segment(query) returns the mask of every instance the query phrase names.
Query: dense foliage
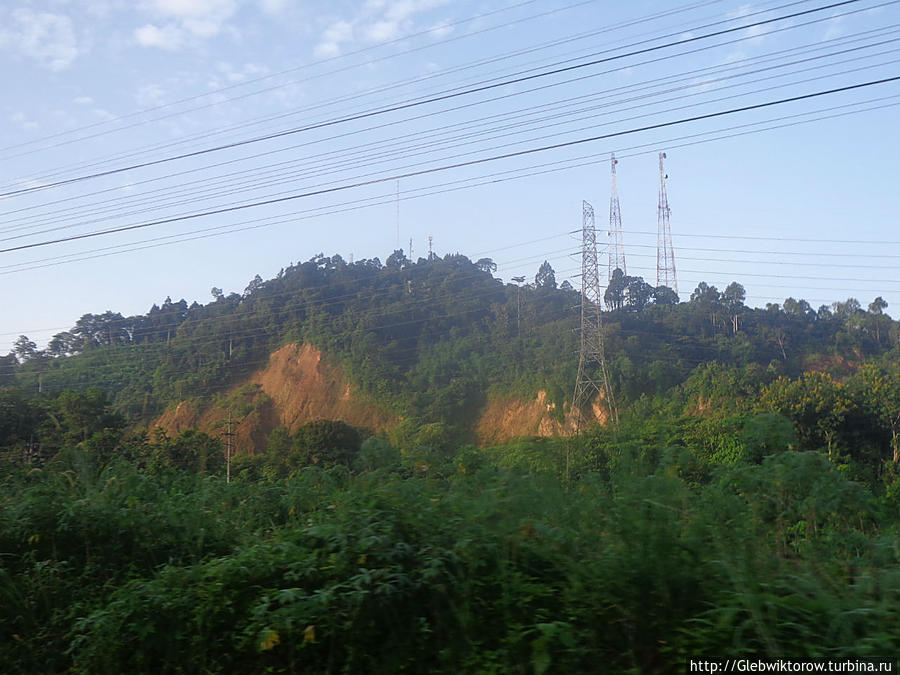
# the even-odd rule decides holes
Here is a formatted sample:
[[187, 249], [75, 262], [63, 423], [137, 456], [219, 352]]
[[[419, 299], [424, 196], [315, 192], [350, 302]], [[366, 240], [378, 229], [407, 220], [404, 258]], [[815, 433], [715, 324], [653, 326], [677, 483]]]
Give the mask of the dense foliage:
[[527, 441], [486, 450], [421, 447], [402, 453], [383, 439], [360, 441], [346, 428], [321, 426], [298, 433], [292, 444], [323, 450], [323, 439], [337, 440], [332, 461], [272, 452], [258, 467], [245, 466], [226, 484], [221, 463], [202, 451], [213, 441], [194, 432], [177, 439], [121, 437], [122, 452], [111, 459], [89, 442], [66, 448], [40, 468], [6, 457], [0, 512], [0, 659], [6, 672], [162, 673], [269, 672], [596, 672], [669, 672], [681, 668], [686, 656], [754, 655], [837, 658], [896, 655], [900, 646], [900, 491], [895, 483], [876, 492], [853, 480], [818, 452], [790, 449], [797, 439], [782, 417], [746, 419], [741, 431], [717, 437], [750, 449], [721, 463], [704, 455], [702, 434], [658, 419], [649, 425], [626, 419], [620, 432], [601, 431], [578, 440]]

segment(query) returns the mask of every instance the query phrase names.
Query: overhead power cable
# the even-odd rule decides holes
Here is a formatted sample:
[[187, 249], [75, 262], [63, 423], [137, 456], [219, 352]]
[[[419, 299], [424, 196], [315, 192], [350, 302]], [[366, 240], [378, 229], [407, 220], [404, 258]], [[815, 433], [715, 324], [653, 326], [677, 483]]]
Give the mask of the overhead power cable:
[[[337, 152], [312, 155], [302, 160], [278, 163], [269, 168], [226, 174], [234, 177], [198, 189], [187, 186], [208, 183], [224, 177], [183, 182], [183, 188], [172, 191], [166, 188], [159, 188], [136, 198], [114, 198], [99, 202], [97, 206], [122, 202], [136, 205], [145, 204], [143, 209], [127, 211], [124, 205], [115, 210], [108, 208], [95, 208], [91, 205], [73, 209], [60, 209], [30, 216], [24, 221], [12, 227], [0, 228], [1, 233], [34, 229], [27, 221], [40, 219], [41, 225], [72, 221], [87, 216], [132, 216], [161, 207], [169, 208], [187, 203], [192, 203], [213, 191], [216, 196], [223, 194], [222, 188], [226, 188], [229, 195], [262, 187], [287, 183], [294, 184], [300, 178], [334, 173], [341, 169], [369, 166], [400, 156], [408, 158], [432, 153], [436, 147], [459, 144], [464, 139], [468, 145], [476, 138], [487, 136], [491, 139], [513, 135], [517, 132], [507, 130], [529, 125], [535, 130], [567, 124], [585, 119], [597, 119], [596, 110], [669, 92], [681, 92], [687, 89], [707, 87], [712, 82], [736, 78], [823, 58], [840, 55], [898, 41], [894, 38], [882, 42], [849, 48], [835, 52], [723, 77], [718, 80], [704, 80], [650, 94], [646, 94], [617, 101], [544, 116], [484, 130], [476, 130], [485, 124], [473, 121], [454, 124], [440, 129], [467, 128], [469, 132], [404, 147], [400, 142], [372, 142]], [[800, 84], [895, 63], [896, 59], [884, 62], [786, 83], [729, 96], [706, 100], [675, 108], [666, 108], [669, 112], [718, 102], [784, 87], [794, 87]], [[706, 90], [698, 92], [684, 93], [677, 96], [607, 112], [605, 115], [637, 108], [642, 110], [649, 105], [659, 105], [707, 94]], [[715, 92], [777, 78], [810, 70], [821, 70], [824, 66], [812, 66], [787, 73], [782, 73], [728, 85], [711, 90]], [[894, 49], [829, 63], [825, 67], [831, 68], [842, 64], [900, 51]], [[381, 144], [387, 149], [382, 154], [357, 158], [356, 154], [363, 148]], [[245, 173], [273, 174], [273, 177], [241, 182], [237, 177]], [[314, 167], [315, 171], [307, 170], [290, 172], [285, 170], [285, 164]], [[67, 227], [63, 226], [6, 238], [6, 240], [55, 231]], [[616, 123], [656, 114], [646, 113], [635, 117], [620, 118]], [[318, 158], [329, 158], [334, 163], [323, 166]], [[162, 200], [152, 197], [152, 193], [166, 193]], [[95, 221], [83, 221], [69, 227], [88, 225]], [[353, 158], [334, 165], [342, 156]], [[414, 138], [422, 134], [416, 133], [400, 138]], [[609, 97], [601, 94], [590, 98], [604, 99]], [[47, 218], [55, 214], [65, 214], [55, 218]], [[181, 197], [182, 201], [173, 201], [173, 197]], [[579, 129], [570, 129], [566, 133], [573, 133]], [[501, 118], [510, 115], [498, 115], [492, 117]], [[559, 117], [567, 121], [558, 122]], [[507, 131], [500, 134], [496, 131]]]
[[[395, 202], [397, 194], [393, 191], [388, 194], [321, 207], [196, 230], [151, 239], [48, 258], [0, 266], [0, 274], [8, 274], [26, 270], [37, 269], [173, 244], [246, 231], [362, 209]], [[621, 158], [657, 153], [658, 147], [674, 148], [729, 139], [738, 136], [805, 124], [900, 105], [896, 102], [847, 111], [846, 108], [872, 103], [872, 100], [828, 108], [823, 111], [843, 110], [842, 112], [800, 120], [796, 118], [821, 114], [822, 110], [813, 111], [669, 139], [662, 141], [614, 149]], [[586, 166], [605, 163], [607, 158], [597, 159], [596, 153], [567, 159], [520, 168], [404, 191], [403, 201], [429, 196], [566, 170], [582, 169]], [[773, 120], [787, 123], [772, 125]], [[736, 133], [735, 129], [752, 129]], [[682, 142], [686, 139], [700, 139]], [[899, 95], [887, 99], [897, 99]]]
[[[746, 64], [771, 61], [782, 55], [802, 53], [809, 48], [813, 52], [827, 49], [829, 45], [846, 45], [896, 32], [895, 25], [782, 50], [722, 65], [697, 69], [678, 74], [604, 90], [603, 94], [582, 95], [545, 104], [518, 109], [512, 113], [507, 112], [480, 118], [476, 121], [468, 120], [429, 130], [428, 134], [455, 129], [486, 125], [491, 120], [499, 120], [536, 114], [543, 109], [556, 110], [565, 104], [576, 104], [583, 101], [613, 99], [617, 92], [636, 92], [647, 89], [658, 83], [676, 85], [675, 91], [680, 91], [679, 82], [688, 79], [690, 87], [705, 86], [711, 82], [742, 77], [752, 73], [782, 68], [799, 63], [837, 55], [840, 51], [785, 63], [779, 63], [743, 73], [738, 73], [703, 82], [690, 80], [691, 76], [707, 73], [721, 73], [740, 69]], [[318, 164], [318, 158], [335, 156], [328, 152], [305, 156], [303, 160], [291, 160], [270, 164], [265, 167], [231, 172], [214, 177], [179, 182], [179, 186], [194, 185], [249, 174], [281, 172], [283, 167], [314, 162]], [[226, 165], [300, 148], [311, 143], [302, 143], [225, 162], [151, 178], [131, 183], [132, 188], [149, 183], [168, 180]], [[0, 216], [8, 216], [83, 199], [105, 193], [121, 191], [118, 186], [0, 212]], [[398, 143], [401, 139], [421, 137], [424, 132], [418, 131], [387, 140], [374, 141], [342, 149], [343, 153], [357, 153], [363, 149]], [[61, 212], [74, 218], [74, 210], [67, 208], [28, 217], [40, 218], [42, 223], [48, 222], [46, 216]], [[313, 141], [317, 143], [354, 135], [358, 132], [348, 132]], [[847, 52], [871, 48], [887, 42], [881, 41], [843, 50]], [[133, 198], [115, 197], [99, 203], [113, 203], [126, 200], [134, 202]], [[169, 188], [162, 187], [143, 194], [167, 192]], [[393, 122], [376, 128], [384, 128], [398, 123]], [[11, 229], [28, 229], [24, 224]], [[453, 109], [469, 107], [470, 103]], [[420, 119], [422, 115], [410, 119]]]
[[49, 183], [12, 190], [0, 193], [0, 197], [9, 197], [31, 193], [147, 167], [221, 151], [273, 139], [370, 118], [502, 87], [582, 69], [630, 57], [712, 38], [777, 22], [784, 21], [856, 3], [861, 0], [842, 0], [830, 4], [703, 34], [686, 37], [660, 45], [637, 49], [580, 63], [560, 66], [538, 73], [533, 73], [437, 95], [422, 99], [413, 99], [383, 108], [276, 133], [265, 135], [151, 161], [144, 162]]
[[[436, 26], [364, 47], [342, 54], [324, 58], [292, 68], [260, 76], [167, 103], [152, 106], [83, 126], [24, 142], [0, 148], [0, 152], [16, 149], [118, 122], [217, 95], [334, 61], [341, 60], [403, 42], [432, 33], [479, 20], [528, 5], [533, 4], [539, 0], [526, 0], [460, 20], [440, 24]], [[503, 29], [515, 24], [537, 19], [595, 2], [597, 0], [581, 0], [571, 4], [481, 29], [402, 52], [399, 56], [457, 41], [495, 30]], [[145, 123], [159, 121], [170, 117], [221, 104], [221, 99], [213, 103], [155, 118], [149, 121], [118, 128], [112, 132], [122, 131]], [[317, 77], [329, 76], [354, 68], [361, 67], [387, 59], [396, 58], [398, 54], [392, 54], [323, 73]], [[286, 83], [234, 97], [226, 102], [264, 93], [300, 83], [295, 80]], [[42, 150], [97, 137], [92, 135], [40, 148]], [[716, 3], [722, 0], [708, 0], [690, 7]]]
[[89, 238], [214, 215], [343, 191], [355, 188], [408, 178], [553, 150], [664, 128], [805, 100], [838, 93], [856, 90], [898, 81], [900, 75], [796, 96], [668, 121], [590, 137], [548, 145], [411, 172], [325, 188], [297, 194], [228, 207], [119, 227], [0, 249], [0, 254]]

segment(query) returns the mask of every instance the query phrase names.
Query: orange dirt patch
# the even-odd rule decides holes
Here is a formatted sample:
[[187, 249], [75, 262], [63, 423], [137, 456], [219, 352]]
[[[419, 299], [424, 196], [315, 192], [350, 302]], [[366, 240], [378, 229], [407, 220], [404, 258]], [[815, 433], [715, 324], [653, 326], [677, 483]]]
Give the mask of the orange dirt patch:
[[[506, 397], [500, 397], [489, 400], [476, 426], [476, 434], [481, 446], [506, 442], [514, 438], [533, 437], [568, 436], [574, 434], [576, 425], [574, 411], [567, 410], [561, 422], [557, 419], [555, 404], [547, 402], [546, 391], [540, 390], [534, 400]], [[586, 411], [586, 424], [597, 423], [604, 424], [609, 416], [600, 401], [593, 401], [590, 411]]]
[[[264, 450], [268, 436], [277, 426], [284, 426], [292, 433], [305, 423], [322, 419], [339, 420], [351, 425], [370, 429], [377, 432], [394, 426], [397, 421], [395, 417], [373, 405], [359, 400], [348, 380], [339, 369], [326, 363], [321, 352], [309, 345], [289, 344], [271, 354], [267, 366], [249, 377], [243, 384], [233, 388], [232, 392], [247, 384], [258, 385], [258, 392], [253, 395], [254, 409], [247, 415], [233, 419], [232, 426], [238, 451], [254, 453]], [[184, 400], [173, 409], [165, 412], [152, 426], [162, 428], [172, 437], [187, 429], [197, 429], [222, 438], [227, 428], [228, 412], [210, 401], [199, 407]]]
[[394, 426], [397, 420], [391, 415], [373, 405], [362, 402], [356, 397], [352, 386], [340, 370], [324, 362], [322, 352], [309, 345], [289, 344], [273, 353], [266, 368], [252, 376], [248, 382], [259, 384], [262, 391], [271, 398], [274, 408], [277, 412], [279, 423], [292, 433], [305, 423], [320, 419], [339, 420], [351, 425], [368, 428], [378, 432]]

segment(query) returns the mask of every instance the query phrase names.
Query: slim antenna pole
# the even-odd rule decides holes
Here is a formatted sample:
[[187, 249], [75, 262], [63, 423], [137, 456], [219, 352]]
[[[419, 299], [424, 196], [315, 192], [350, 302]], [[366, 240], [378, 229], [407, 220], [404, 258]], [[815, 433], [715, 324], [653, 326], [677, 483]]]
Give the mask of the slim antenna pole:
[[616, 166], [618, 162], [612, 152], [611, 157], [611, 182], [609, 228], [610, 245], [609, 250], [609, 265], [608, 274], [610, 279], [615, 269], [620, 269], [627, 276], [620, 204], [617, 186], [617, 175]]

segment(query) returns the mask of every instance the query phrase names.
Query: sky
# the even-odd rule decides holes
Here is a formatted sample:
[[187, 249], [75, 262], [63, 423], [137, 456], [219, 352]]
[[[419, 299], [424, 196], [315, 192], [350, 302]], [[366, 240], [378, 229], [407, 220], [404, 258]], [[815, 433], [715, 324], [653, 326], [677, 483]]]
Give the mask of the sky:
[[611, 152], [615, 154], [628, 274], [656, 283], [659, 153], [663, 153], [680, 298], [686, 300], [701, 280], [723, 289], [732, 280], [744, 285], [750, 306], [803, 297], [814, 307], [854, 297], [865, 307], [878, 295], [900, 316], [900, 233], [897, 204], [900, 77], [900, 2], [878, 0], [783, 0], [779, 2], [556, 0], [7, 0], [0, 7], [0, 158], [0, 282], [5, 288], [0, 324], [0, 354], [24, 333], [41, 346], [86, 313], [140, 314], [167, 298], [208, 303], [212, 286], [240, 294], [255, 275], [270, 279], [284, 267], [320, 254], [385, 260], [398, 246], [417, 259], [429, 250], [495, 260], [500, 278], [533, 277], [543, 260], [578, 288], [583, 200], [594, 206], [601, 260], [607, 260]]

